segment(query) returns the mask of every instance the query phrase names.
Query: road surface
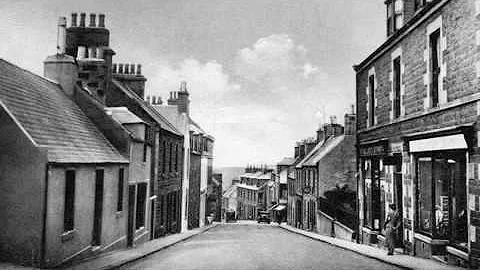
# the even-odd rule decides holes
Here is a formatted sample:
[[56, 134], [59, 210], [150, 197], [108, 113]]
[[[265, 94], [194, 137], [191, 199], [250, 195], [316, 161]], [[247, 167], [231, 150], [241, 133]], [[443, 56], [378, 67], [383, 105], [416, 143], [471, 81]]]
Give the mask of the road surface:
[[348, 251], [290, 232], [276, 226], [268, 225], [251, 224], [232, 224], [220, 225], [185, 241], [124, 266], [119, 269], [159, 269], [172, 270], [203, 269], [207, 270], [242, 269], [283, 269], [287, 270], [296, 269], [366, 269], [370, 270], [379, 269], [400, 269], [391, 265]]

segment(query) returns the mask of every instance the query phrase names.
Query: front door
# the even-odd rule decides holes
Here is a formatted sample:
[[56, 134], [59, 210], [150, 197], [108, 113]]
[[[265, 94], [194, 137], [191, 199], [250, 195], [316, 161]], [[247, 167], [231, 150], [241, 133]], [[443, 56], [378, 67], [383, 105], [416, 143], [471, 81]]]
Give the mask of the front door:
[[96, 171], [95, 187], [94, 204], [94, 220], [93, 229], [92, 246], [101, 246], [101, 235], [102, 223], [103, 201], [104, 178], [104, 169], [100, 169]]
[[127, 232], [127, 246], [131, 247], [132, 245], [133, 247], [134, 238], [134, 234], [135, 230], [134, 229], [135, 210], [136, 204], [135, 206], [136, 190], [136, 186], [134, 185], [130, 185], [128, 191], [128, 211]]

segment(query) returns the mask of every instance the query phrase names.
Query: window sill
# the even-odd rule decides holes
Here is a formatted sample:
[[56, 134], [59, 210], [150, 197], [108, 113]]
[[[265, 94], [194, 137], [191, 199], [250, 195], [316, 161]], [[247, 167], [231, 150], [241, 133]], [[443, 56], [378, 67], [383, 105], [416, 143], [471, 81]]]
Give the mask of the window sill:
[[415, 233], [414, 236], [415, 239], [429, 244], [432, 245], [445, 245], [449, 243], [449, 240], [437, 239], [433, 239], [429, 236], [424, 235], [419, 233]]
[[139, 233], [140, 232], [145, 229], [145, 226], [143, 226], [135, 230], [135, 234]]
[[61, 234], [61, 242], [64, 243], [70, 241], [74, 238], [76, 234], [76, 230], [74, 229], [69, 231], [68, 231]]

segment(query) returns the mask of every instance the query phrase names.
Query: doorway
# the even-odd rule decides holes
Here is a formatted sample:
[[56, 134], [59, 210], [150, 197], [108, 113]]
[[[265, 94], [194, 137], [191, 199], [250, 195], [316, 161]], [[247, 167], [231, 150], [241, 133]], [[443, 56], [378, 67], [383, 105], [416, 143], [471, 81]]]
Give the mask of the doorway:
[[134, 230], [135, 208], [136, 189], [136, 185], [129, 185], [128, 192], [128, 211], [127, 232], [127, 245], [128, 247], [132, 247], [134, 242]]
[[103, 200], [104, 178], [104, 169], [100, 169], [96, 171], [95, 185], [94, 206], [94, 220], [93, 229], [92, 242], [92, 246], [101, 246], [101, 237], [103, 206]]

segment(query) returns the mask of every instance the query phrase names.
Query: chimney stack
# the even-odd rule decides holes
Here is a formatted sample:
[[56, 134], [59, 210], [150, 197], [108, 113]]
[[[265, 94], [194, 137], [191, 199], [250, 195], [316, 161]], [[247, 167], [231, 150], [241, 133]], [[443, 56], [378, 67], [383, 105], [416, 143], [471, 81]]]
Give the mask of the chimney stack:
[[98, 27], [103, 28], [105, 27], [105, 14], [99, 14], [99, 18]]
[[57, 54], [61, 55], [65, 54], [66, 44], [66, 23], [67, 25], [66, 18], [64, 17], [60, 17], [58, 21], [58, 25], [57, 42]]
[[71, 16], [71, 27], [76, 27], [77, 25], [77, 13], [72, 13]]
[[96, 15], [95, 13], [91, 13], [90, 16], [90, 22], [89, 27], [96, 27]]
[[83, 11], [81, 14], [80, 12], [80, 22], [79, 26], [81, 27], [85, 27], [85, 21], [86, 15]]

